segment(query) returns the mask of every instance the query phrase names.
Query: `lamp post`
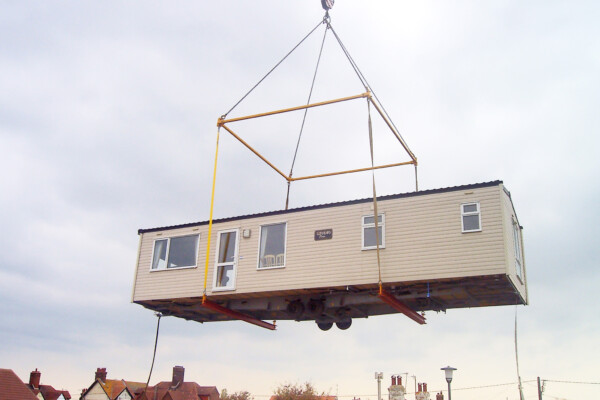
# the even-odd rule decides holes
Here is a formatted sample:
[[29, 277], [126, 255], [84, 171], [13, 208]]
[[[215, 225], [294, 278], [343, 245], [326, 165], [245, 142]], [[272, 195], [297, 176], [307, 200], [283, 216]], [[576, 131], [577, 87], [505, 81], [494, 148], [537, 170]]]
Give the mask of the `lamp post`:
[[440, 369], [445, 371], [445, 378], [448, 384], [448, 400], [451, 400], [451, 383], [453, 376], [453, 371], [457, 370], [458, 369], [448, 366]]
[[383, 373], [381, 372], [375, 372], [374, 376], [378, 383], [378, 400], [382, 400], [381, 395], [381, 381], [383, 377]]

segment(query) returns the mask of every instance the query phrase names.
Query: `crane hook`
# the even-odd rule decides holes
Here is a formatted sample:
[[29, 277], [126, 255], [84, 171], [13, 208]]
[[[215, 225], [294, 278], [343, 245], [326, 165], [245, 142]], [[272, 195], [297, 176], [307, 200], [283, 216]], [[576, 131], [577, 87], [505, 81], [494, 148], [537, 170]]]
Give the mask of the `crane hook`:
[[323, 9], [327, 11], [332, 8], [334, 4], [334, 0], [321, 0], [321, 2]]

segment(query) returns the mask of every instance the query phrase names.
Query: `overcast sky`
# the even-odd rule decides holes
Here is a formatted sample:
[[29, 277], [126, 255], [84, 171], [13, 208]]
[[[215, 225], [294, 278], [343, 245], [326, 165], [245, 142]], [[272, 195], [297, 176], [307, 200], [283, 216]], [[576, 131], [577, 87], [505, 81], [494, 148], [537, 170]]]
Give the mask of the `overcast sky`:
[[[201, 324], [163, 317], [152, 383], [170, 379], [173, 365], [186, 367], [186, 379], [232, 391], [248, 390], [260, 400], [281, 383], [311, 381], [319, 391], [374, 400], [377, 392], [373, 372], [384, 371], [386, 388], [391, 374], [409, 373], [434, 391], [447, 388], [440, 366], [458, 367], [453, 384], [455, 399], [517, 399], [516, 384], [471, 390], [466, 388], [517, 382], [513, 323], [518, 313], [518, 356], [527, 399], [538, 398], [534, 380], [598, 382], [600, 319], [597, 292], [600, 281], [599, 263], [600, 139], [600, 5], [595, 1], [378, 1], [338, 0], [331, 13], [333, 26], [417, 157], [421, 190], [502, 179], [511, 192], [524, 233], [530, 305], [429, 313], [424, 327], [398, 314], [355, 321], [351, 329], [322, 332], [311, 322], [280, 321], [275, 333], [239, 322]], [[138, 240], [137, 229], [208, 220], [217, 120], [324, 16], [319, 1], [92, 1], [30, 2], [0, 0], [0, 224], [0, 305], [0, 368], [12, 368], [24, 381], [35, 368], [42, 370], [42, 383], [70, 390], [74, 397], [92, 383], [96, 367], [107, 367], [109, 378], [147, 381], [157, 320], [152, 312], [130, 302]], [[283, 208], [286, 184], [231, 137], [222, 136], [216, 194], [215, 218]], [[347, 118], [334, 118], [334, 109], [310, 118], [297, 160], [298, 174], [337, 165], [368, 162], [368, 142], [349, 134]], [[229, 116], [305, 103], [323, 29], [319, 31]], [[369, 174], [292, 184], [292, 207], [370, 196]], [[313, 99], [322, 100], [361, 93], [363, 89], [329, 33]], [[259, 130], [252, 141], [288, 171], [299, 125], [280, 130], [284, 120], [270, 130]], [[380, 195], [415, 190], [411, 166], [377, 174]], [[547, 382], [545, 398], [578, 399], [597, 397], [599, 385]], [[375, 151], [381, 161], [403, 156], [384, 141]]]

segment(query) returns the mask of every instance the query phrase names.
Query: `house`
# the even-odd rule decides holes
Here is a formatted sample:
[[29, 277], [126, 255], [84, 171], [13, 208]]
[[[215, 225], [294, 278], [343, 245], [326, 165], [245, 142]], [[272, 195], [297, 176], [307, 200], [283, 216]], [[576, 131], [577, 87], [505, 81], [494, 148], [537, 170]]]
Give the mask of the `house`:
[[377, 219], [372, 198], [363, 199], [234, 217], [171, 226], [138, 230], [140, 241], [133, 288], [132, 302], [164, 314], [202, 322], [240, 319], [273, 329], [265, 320], [315, 321], [321, 329], [328, 330], [334, 323], [341, 329], [348, 329], [352, 319], [401, 312], [420, 323], [425, 323], [421, 312], [476, 307], [527, 304], [528, 299], [522, 230], [509, 192], [501, 181], [489, 182], [377, 197]]
[[0, 400], [39, 400], [36, 396], [11, 369], [0, 369]]
[[[327, 395], [317, 395], [312, 399], [317, 400], [338, 400], [338, 398], [337, 396]], [[275, 395], [270, 396], [270, 400], [277, 400], [279, 396]], [[355, 397], [355, 400], [359, 400], [361, 399], [356, 399]]]
[[135, 400], [219, 400], [220, 397], [217, 388], [213, 386], [201, 386], [195, 382], [185, 382], [184, 377], [185, 369], [181, 366], [175, 366], [173, 369], [172, 381], [163, 381], [154, 386], [150, 387], [146, 390], [143, 390], [136, 395]]
[[94, 381], [87, 389], [84, 389], [80, 397], [80, 400], [130, 400], [134, 398], [136, 392], [142, 390], [146, 385], [146, 383], [112, 379], [107, 379], [107, 373], [106, 368], [97, 368]]
[[41, 372], [36, 369], [30, 373], [30, 377], [29, 382], [26, 386], [34, 393], [39, 400], [70, 400], [71, 396], [69, 392], [64, 390], [56, 390], [53, 386], [40, 384]]
[[431, 399], [430, 394], [427, 389], [427, 383], [419, 383], [418, 386], [418, 390], [416, 394], [415, 395], [416, 400], [429, 400]]
[[398, 375], [391, 375], [391, 385], [388, 389], [388, 400], [406, 400], [406, 388], [402, 384], [402, 377]]

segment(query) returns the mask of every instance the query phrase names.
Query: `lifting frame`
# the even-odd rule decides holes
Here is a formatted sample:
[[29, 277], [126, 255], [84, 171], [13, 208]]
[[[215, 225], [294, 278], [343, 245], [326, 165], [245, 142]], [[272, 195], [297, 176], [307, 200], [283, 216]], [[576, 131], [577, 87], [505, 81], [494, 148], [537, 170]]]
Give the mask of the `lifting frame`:
[[[267, 329], [274, 330], [276, 326], [246, 314], [227, 308], [207, 299], [206, 291], [211, 239], [215, 188], [220, 128], [224, 129], [286, 180], [288, 184], [288, 197], [290, 182], [366, 171], [373, 171], [380, 169], [412, 164], [415, 168], [415, 180], [416, 188], [418, 192], [418, 182], [416, 174], [417, 159], [399, 133], [383, 108], [375, 100], [367, 83], [335, 33], [329, 22], [329, 16], [327, 12], [322, 23], [327, 24], [327, 28], [332, 30], [354, 69], [365, 86], [366, 92], [357, 95], [314, 103], [310, 103], [305, 105], [234, 118], [227, 119], [226, 114], [220, 117], [217, 123], [218, 130], [217, 135], [209, 222], [208, 237], [205, 266], [204, 289], [202, 300], [202, 306], [209, 309], [226, 315]], [[228, 125], [235, 122], [301, 110], [307, 110], [311, 108], [362, 98], [366, 98], [369, 106], [369, 135], [371, 147], [371, 166], [362, 168], [297, 177], [293, 178], [291, 172], [287, 175], [274, 165], [231, 129]], [[373, 146], [370, 107], [371, 103], [411, 159], [409, 161], [375, 166], [373, 160]], [[381, 279], [381, 267], [379, 257], [379, 246], [377, 246], [377, 263], [379, 270], [379, 291], [378, 296], [381, 300], [420, 324], [425, 324], [425, 318], [400, 301], [391, 294], [385, 291]], [[376, 216], [377, 214], [377, 198], [375, 188], [375, 179], [373, 174], [373, 200]], [[375, 228], [376, 236], [378, 231], [377, 227], [378, 221], [375, 217]]]
[[[372, 97], [371, 93], [368, 91], [362, 94], [294, 107], [246, 116], [228, 119], [220, 117], [216, 126], [222, 127], [241, 143], [261, 159], [288, 182], [359, 172], [393, 167], [412, 164], [417, 167], [417, 160], [395, 128]], [[366, 98], [375, 108], [410, 157], [410, 161], [362, 168], [293, 178], [285, 174], [245, 141], [227, 125], [235, 122], [317, 107], [361, 98]], [[225, 315], [271, 330], [276, 330], [276, 325], [272, 324], [242, 313], [222, 306], [207, 299], [206, 294], [208, 263], [212, 225], [212, 214], [214, 199], [214, 191], [218, 150], [218, 135], [217, 138], [217, 148], [215, 158], [215, 169], [213, 179], [213, 185], [206, 261], [204, 290], [202, 306]], [[395, 309], [420, 324], [425, 324], [425, 318], [389, 293], [383, 289], [383, 285], [380, 280], [378, 297]]]

